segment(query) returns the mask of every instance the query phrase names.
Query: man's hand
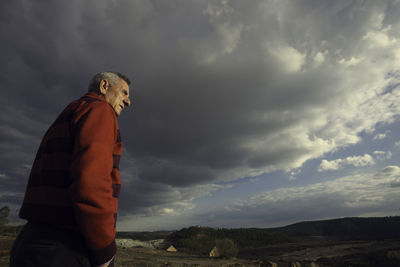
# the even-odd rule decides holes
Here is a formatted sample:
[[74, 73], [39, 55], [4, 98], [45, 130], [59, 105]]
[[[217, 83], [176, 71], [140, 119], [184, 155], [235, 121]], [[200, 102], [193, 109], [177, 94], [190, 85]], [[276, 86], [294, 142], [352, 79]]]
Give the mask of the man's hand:
[[114, 256], [111, 260], [101, 265], [94, 266], [97, 267], [110, 267], [108, 266], [112, 267], [113, 265], [114, 264], [110, 265], [110, 263], [114, 260]]

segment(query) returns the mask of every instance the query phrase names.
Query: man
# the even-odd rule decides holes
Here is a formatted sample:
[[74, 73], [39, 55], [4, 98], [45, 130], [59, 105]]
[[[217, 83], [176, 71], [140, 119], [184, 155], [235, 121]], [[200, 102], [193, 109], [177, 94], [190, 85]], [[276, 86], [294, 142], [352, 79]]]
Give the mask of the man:
[[23, 203], [19, 215], [28, 222], [16, 240], [11, 252], [10, 267], [40, 266], [44, 267], [59, 266], [113, 266], [116, 249], [115, 240], [118, 199], [120, 188], [119, 163], [122, 147], [117, 117], [126, 106], [130, 106], [129, 91], [130, 80], [118, 72], [102, 72], [95, 75], [90, 82], [88, 92], [81, 98], [69, 104], [50, 127], [44, 135], [32, 167]]

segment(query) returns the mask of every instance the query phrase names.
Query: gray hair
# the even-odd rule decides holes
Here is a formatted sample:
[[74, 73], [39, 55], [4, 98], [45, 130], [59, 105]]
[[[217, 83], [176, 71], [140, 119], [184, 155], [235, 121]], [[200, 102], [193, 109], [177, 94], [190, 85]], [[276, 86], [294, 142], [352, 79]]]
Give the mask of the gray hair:
[[101, 72], [94, 75], [91, 80], [88, 87], [88, 92], [92, 92], [99, 93], [99, 89], [100, 83], [102, 80], [106, 80], [112, 85], [114, 85], [120, 79], [124, 80], [129, 86], [131, 82], [125, 75], [124, 75], [118, 72], [107, 71], [105, 72]]

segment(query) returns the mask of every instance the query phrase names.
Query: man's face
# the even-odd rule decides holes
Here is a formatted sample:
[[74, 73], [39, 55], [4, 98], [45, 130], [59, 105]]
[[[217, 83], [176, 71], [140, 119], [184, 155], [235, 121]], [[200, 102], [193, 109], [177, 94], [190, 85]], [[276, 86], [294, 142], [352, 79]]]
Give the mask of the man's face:
[[107, 85], [107, 89], [103, 95], [106, 100], [113, 108], [117, 116], [119, 116], [122, 110], [125, 106], [130, 106], [129, 91], [129, 87], [127, 83], [122, 79], [119, 79], [116, 83], [112, 84], [108, 83]]

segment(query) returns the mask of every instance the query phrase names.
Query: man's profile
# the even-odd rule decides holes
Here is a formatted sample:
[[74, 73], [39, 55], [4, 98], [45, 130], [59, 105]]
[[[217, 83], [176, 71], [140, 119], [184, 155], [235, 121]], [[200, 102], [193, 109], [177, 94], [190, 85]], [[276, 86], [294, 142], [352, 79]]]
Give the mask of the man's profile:
[[115, 240], [117, 211], [120, 186], [119, 163], [122, 147], [117, 117], [126, 106], [130, 106], [129, 91], [130, 80], [119, 72], [102, 72], [94, 75], [89, 85], [88, 93], [70, 104], [65, 108], [46, 132], [38, 149], [30, 174], [23, 203], [18, 216], [28, 221], [17, 238], [11, 252], [10, 267], [41, 266], [113, 266], [116, 249]]

